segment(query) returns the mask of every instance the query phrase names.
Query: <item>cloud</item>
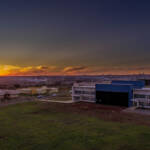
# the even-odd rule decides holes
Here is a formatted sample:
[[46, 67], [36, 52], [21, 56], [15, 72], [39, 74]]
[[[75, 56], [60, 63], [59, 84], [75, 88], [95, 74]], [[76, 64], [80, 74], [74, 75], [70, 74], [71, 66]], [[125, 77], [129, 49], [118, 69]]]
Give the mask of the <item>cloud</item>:
[[137, 74], [142, 74], [140, 73], [150, 74], [150, 67], [148, 66], [88, 66], [90, 67], [78, 66], [74, 67], [68, 66], [70, 67], [65, 67], [63, 71], [64, 72], [68, 75], [120, 75]]
[[67, 66], [69, 67], [65, 67], [63, 70], [63, 72], [69, 73], [81, 71], [85, 70], [87, 67], [81, 66], [74, 66], [76, 67], [72, 66]]
[[16, 76], [29, 75], [55, 75], [57, 72], [56, 68], [57, 69], [55, 66], [29, 66], [23, 67], [19, 66], [5, 65], [0, 65], [0, 75], [2, 76], [9, 75], [14, 76], [18, 75]]
[[105, 75], [111, 74], [111, 75], [130, 74], [137, 74], [141, 73], [150, 74], [150, 67], [148, 66], [132, 66], [128, 67], [114, 66], [98, 67], [100, 66], [91, 66], [87, 67], [83, 66], [67, 66], [63, 68], [55, 66], [42, 66], [44, 65], [36, 66], [24, 66], [26, 67], [11, 65], [0, 65], [0, 76], [31, 76], [50, 75]]
[[44, 66], [40, 65], [40, 66], [35, 67], [40, 70], [53, 70], [57, 68], [56, 66]]

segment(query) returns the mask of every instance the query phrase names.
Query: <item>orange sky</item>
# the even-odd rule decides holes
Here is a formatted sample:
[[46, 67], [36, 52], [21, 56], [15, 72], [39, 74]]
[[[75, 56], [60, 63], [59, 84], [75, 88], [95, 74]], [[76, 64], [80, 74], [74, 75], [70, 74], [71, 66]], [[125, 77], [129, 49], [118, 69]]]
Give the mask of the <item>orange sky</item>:
[[88, 66], [90, 67], [82, 66], [67, 66], [63, 68], [62, 68], [55, 66], [29, 66], [21, 67], [23, 66], [5, 65], [0, 65], [0, 76], [30, 76], [47, 75], [95, 75], [112, 74], [138, 74], [142, 73], [149, 74], [150, 72], [148, 67], [146, 68], [139, 67], [133, 66], [129, 68], [130, 67], [123, 67], [125, 68], [117, 67], [96, 67]]

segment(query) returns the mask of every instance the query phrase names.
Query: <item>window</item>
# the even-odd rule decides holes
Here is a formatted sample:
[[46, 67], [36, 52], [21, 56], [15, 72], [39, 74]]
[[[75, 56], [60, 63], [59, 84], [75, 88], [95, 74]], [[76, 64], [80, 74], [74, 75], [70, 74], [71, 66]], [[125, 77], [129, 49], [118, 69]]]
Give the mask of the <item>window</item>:
[[77, 90], [76, 89], [75, 94], [82, 94], [82, 91]]
[[146, 96], [141, 94], [136, 94], [135, 93], [134, 98], [146, 98]]
[[74, 100], [80, 100], [80, 97], [78, 96], [74, 96]]

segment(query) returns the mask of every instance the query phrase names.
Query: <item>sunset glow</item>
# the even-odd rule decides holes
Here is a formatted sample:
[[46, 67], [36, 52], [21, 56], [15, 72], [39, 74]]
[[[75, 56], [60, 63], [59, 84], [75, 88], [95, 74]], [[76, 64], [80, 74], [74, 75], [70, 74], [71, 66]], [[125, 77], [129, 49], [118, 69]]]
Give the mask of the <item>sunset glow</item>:
[[150, 15], [149, 2], [143, 2], [142, 5], [139, 1], [135, 2], [130, 2], [126, 1], [122, 2], [106, 1], [84, 1], [80, 0], [70, 1], [43, 1], [45, 2], [37, 1], [17, 1], [15, 0], [7, 2], [3, 1], [0, 5], [1, 16], [0, 35], [0, 76], [17, 75], [79, 75], [83, 74], [87, 75], [108, 74], [127, 74], [150, 73], [149, 63], [150, 65], [150, 46], [149, 39], [150, 27], [149, 29], [150, 21], [149, 17]]
[[50, 75], [106, 75], [110, 74], [114, 75], [133, 74], [139, 74], [143, 73], [148, 74], [150, 73], [149, 68], [143, 68], [135, 67], [135, 66], [128, 68], [130, 67], [125, 68], [117, 67], [118, 68], [112, 67], [94, 67], [76, 66], [69, 66], [62, 68], [55, 66], [25, 66], [25, 67], [9, 65], [0, 65], [0, 76], [33, 76]]

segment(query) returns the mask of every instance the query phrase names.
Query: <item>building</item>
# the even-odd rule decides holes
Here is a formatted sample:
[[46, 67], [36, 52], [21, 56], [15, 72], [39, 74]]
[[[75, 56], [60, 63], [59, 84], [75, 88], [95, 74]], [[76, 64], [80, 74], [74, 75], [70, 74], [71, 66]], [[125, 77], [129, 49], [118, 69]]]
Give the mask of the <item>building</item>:
[[132, 104], [132, 94], [133, 86], [131, 85], [115, 84], [96, 84], [96, 102], [102, 104], [108, 105], [123, 106], [128, 107], [132, 105], [131, 102]]
[[142, 88], [140, 89], [135, 89], [133, 92], [133, 99], [132, 102], [133, 100], [133, 105], [137, 107], [148, 108], [150, 108], [150, 88]]
[[134, 86], [132, 87], [136, 89], [137, 88], [143, 88], [145, 85], [145, 81], [139, 81], [141, 80], [136, 81], [132, 81], [126, 80], [128, 81], [120, 80], [114, 80], [110, 83], [114, 84], [118, 84], [125, 85], [126, 84]]
[[49, 89], [49, 93], [51, 94], [60, 92], [59, 91], [59, 89], [54, 87], [50, 88]]
[[146, 84], [142, 81], [122, 81], [116, 80], [118, 81], [112, 81], [111, 83], [105, 84], [101, 84], [85, 85], [80, 85], [74, 84], [74, 86], [72, 88], [72, 99], [75, 101], [84, 101], [95, 102], [106, 105], [111, 105], [128, 107], [132, 106], [133, 101], [133, 92], [134, 90], [143, 88], [145, 85]]
[[9, 99], [14, 98], [20, 97], [19, 96], [20, 92], [17, 90], [6, 90], [4, 96], [6, 96], [7, 94], [8, 98], [11, 98]]
[[150, 86], [150, 78], [145, 78], [141, 79], [141, 78], [138, 80], [144, 81], [146, 86]]
[[0, 101], [3, 101], [5, 99], [10, 99], [19, 97], [20, 92], [16, 90], [9, 90], [1, 89], [0, 92]]
[[86, 85], [74, 84], [74, 86], [72, 88], [72, 100], [76, 102], [79, 101], [94, 102], [96, 101], [95, 92], [96, 92], [95, 89], [95, 85]]
[[110, 105], [121, 106], [129, 107], [132, 106], [133, 92], [134, 89], [139, 89], [144, 87], [145, 85], [143, 81], [129, 81], [115, 80], [110, 83], [112, 84], [96, 84], [96, 102], [102, 104]]

